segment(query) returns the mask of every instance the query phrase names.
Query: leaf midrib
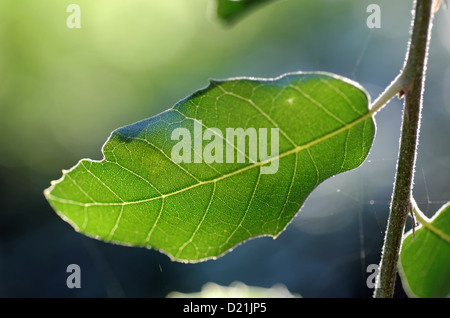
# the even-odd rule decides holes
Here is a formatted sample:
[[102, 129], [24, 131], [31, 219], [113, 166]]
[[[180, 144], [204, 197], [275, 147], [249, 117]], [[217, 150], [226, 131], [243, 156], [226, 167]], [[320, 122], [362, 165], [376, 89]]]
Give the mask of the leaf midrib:
[[[200, 181], [190, 186], [166, 194], [162, 194], [159, 196], [141, 200], [134, 201], [114, 202], [96, 202], [84, 203], [57, 197], [51, 194], [54, 184], [49, 188], [45, 190], [44, 194], [48, 199], [63, 203], [77, 205], [85, 207], [94, 206], [119, 206], [143, 203], [166, 198], [195, 188], [199, 186], [217, 182], [227, 178], [254, 168], [262, 166], [274, 160], [279, 160], [292, 154], [298, 153], [315, 145], [323, 141], [325, 141], [343, 132], [348, 130], [369, 118], [378, 110], [373, 108], [362, 116], [354, 120], [354, 121], [305, 144], [297, 146], [292, 149], [278, 155], [270, 157], [263, 161], [253, 163], [229, 173], [210, 180]], [[63, 171], [63, 178], [61, 178], [59, 182], [64, 180], [65, 175], [80, 165], [84, 161], [80, 161], [74, 168], [69, 171]], [[127, 138], [134, 139], [133, 137], [129, 137]], [[101, 160], [105, 161], [106, 159]]]
[[[450, 236], [448, 235], [440, 229], [436, 227], [433, 223], [433, 220], [428, 219], [418, 207], [416, 202], [412, 200], [414, 215], [418, 220], [423, 227], [423, 228], [427, 230], [441, 239], [447, 243], [450, 244]], [[440, 209], [441, 210], [436, 213], [436, 216], [447, 207], [447, 205], [446, 205]]]

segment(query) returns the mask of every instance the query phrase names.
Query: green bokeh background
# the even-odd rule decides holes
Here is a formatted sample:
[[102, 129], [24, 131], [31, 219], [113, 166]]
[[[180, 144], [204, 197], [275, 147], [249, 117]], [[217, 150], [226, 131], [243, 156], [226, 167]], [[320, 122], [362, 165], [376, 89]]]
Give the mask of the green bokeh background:
[[[402, 66], [408, 39], [412, 1], [372, 0], [284, 0], [263, 6], [231, 26], [226, 26], [214, 16], [214, 1], [200, 0], [67, 1], [57, 0], [0, 0], [0, 297], [163, 297], [172, 291], [197, 292], [207, 281], [229, 286], [234, 280], [261, 287], [283, 284], [292, 292], [307, 297], [370, 297], [373, 291], [366, 287], [366, 266], [379, 260], [394, 176], [401, 117], [401, 101], [394, 100], [377, 115], [377, 135], [369, 159], [358, 169], [335, 177], [321, 185], [310, 197], [302, 210], [278, 239], [261, 238], [249, 241], [217, 261], [186, 265], [172, 262], [158, 251], [110, 245], [81, 236], [56, 215], [45, 200], [42, 191], [61, 176], [61, 169], [69, 169], [81, 158], [101, 159], [100, 149], [112, 130], [159, 113], [194, 91], [207, 85], [209, 78], [221, 79], [238, 76], [273, 77], [291, 71], [329, 71], [348, 77], [361, 83], [374, 99], [397, 74]], [[450, 198], [450, 146], [450, 12], [442, 9], [436, 16], [431, 45], [414, 194], [423, 211], [429, 216]], [[82, 271], [82, 289], [73, 290], [66, 288], [66, 266], [73, 263], [79, 264]], [[381, 29], [370, 29], [366, 26], [367, 6], [373, 2], [381, 7]], [[81, 9], [81, 29], [69, 29], [66, 24], [67, 5], [77, 3]], [[399, 282], [396, 296], [405, 296]]]

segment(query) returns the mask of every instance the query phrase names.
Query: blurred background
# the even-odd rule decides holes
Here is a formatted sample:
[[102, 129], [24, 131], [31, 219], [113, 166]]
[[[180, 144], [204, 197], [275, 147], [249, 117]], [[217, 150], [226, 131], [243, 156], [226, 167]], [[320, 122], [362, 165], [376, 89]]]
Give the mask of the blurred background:
[[[373, 291], [366, 286], [366, 266], [379, 262], [393, 184], [401, 120], [402, 102], [396, 99], [376, 115], [377, 133], [371, 153], [362, 167], [327, 180], [317, 188], [285, 231], [277, 239], [261, 238], [248, 241], [218, 260], [194, 264], [174, 263], [158, 251], [112, 245], [84, 237], [56, 215], [44, 198], [42, 191], [61, 176], [61, 170], [71, 168], [82, 158], [102, 159], [101, 148], [112, 130], [159, 113], [194, 91], [206, 86], [209, 78], [221, 79], [238, 76], [273, 77], [291, 71], [327, 71], [342, 75], [361, 83], [375, 99], [398, 73], [402, 66], [409, 35], [412, 1], [342, 0], [287, 0], [270, 3], [257, 9], [229, 27], [214, 17], [214, 0], [107, 0], [87, 1], [23, 0], [0, 2], [0, 297], [164, 297], [172, 292], [196, 293], [208, 282], [226, 286], [238, 281], [251, 286], [266, 287], [284, 285], [290, 292], [307, 297], [371, 297]], [[441, 10], [436, 16], [430, 50], [414, 195], [422, 210], [430, 217], [450, 197], [450, 10]], [[66, 26], [67, 8], [73, 2], [81, 7], [81, 29], [71, 29]], [[67, 266], [74, 263], [81, 267], [81, 289], [66, 288]], [[381, 5], [381, 28], [369, 29], [366, 24], [368, 4]], [[399, 281], [395, 296], [406, 297]]]

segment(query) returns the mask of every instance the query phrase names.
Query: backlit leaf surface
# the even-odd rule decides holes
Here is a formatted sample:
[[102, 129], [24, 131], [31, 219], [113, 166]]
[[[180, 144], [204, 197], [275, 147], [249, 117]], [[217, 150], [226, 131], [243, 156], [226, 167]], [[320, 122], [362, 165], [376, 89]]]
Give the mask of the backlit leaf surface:
[[432, 219], [421, 225], [415, 232], [415, 240], [413, 240], [412, 230], [407, 234], [402, 244], [399, 262], [400, 274], [404, 288], [407, 293], [410, 297], [420, 297], [433, 298], [450, 297], [450, 202], [444, 206], [434, 215]]
[[[161, 114], [114, 131], [103, 147], [104, 160], [98, 161], [83, 159], [45, 191], [46, 197], [57, 213], [77, 230], [89, 236], [115, 243], [159, 249], [175, 260], [195, 262], [220, 256], [247, 239], [267, 235], [275, 237], [281, 233], [299, 210], [310, 193], [323, 181], [332, 176], [359, 166], [365, 160], [373, 141], [375, 128], [366, 92], [358, 85], [346, 79], [327, 73], [292, 73], [273, 79], [239, 78], [212, 82], [206, 88], [196, 92]], [[172, 134], [177, 127], [185, 128], [194, 134], [194, 126], [201, 124], [203, 134], [209, 127], [224, 135], [215, 134], [211, 139], [218, 138], [225, 147], [234, 145], [235, 163], [173, 162], [172, 149], [179, 141], [173, 139]], [[249, 141], [245, 149], [238, 148], [235, 141], [226, 139], [226, 128], [258, 129], [267, 129], [267, 138], [258, 135], [258, 145], [267, 140], [268, 156], [250, 156]], [[270, 132], [273, 127], [279, 131], [278, 154], [269, 153], [274, 140]], [[192, 157], [199, 157], [210, 141], [204, 140], [201, 149], [192, 146]], [[276, 173], [262, 173], [265, 168], [278, 166]], [[236, 162], [239, 151], [245, 156], [245, 162]]]

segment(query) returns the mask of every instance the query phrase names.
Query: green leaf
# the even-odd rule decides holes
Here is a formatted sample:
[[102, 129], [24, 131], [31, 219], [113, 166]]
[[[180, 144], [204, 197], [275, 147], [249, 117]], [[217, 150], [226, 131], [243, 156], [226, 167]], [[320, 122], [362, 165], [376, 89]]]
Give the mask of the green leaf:
[[[209, 86], [182, 100], [172, 108], [156, 116], [119, 129], [113, 132], [103, 148], [104, 159], [100, 161], [82, 160], [45, 191], [45, 195], [58, 214], [78, 231], [102, 240], [129, 245], [144, 246], [161, 250], [174, 260], [195, 262], [220, 256], [247, 239], [265, 235], [276, 237], [290, 222], [314, 188], [327, 178], [359, 166], [367, 156], [374, 137], [375, 128], [371, 113], [368, 109], [368, 95], [358, 85], [338, 76], [324, 73], [293, 73], [274, 79], [242, 78], [211, 82]], [[172, 140], [177, 128], [184, 128], [196, 139], [185, 150], [192, 163], [174, 161], [173, 152], [182, 141]], [[243, 145], [227, 135], [227, 129], [253, 130], [260, 135], [240, 140], [254, 139]], [[219, 155], [221, 150], [223, 159], [228, 151], [233, 155], [222, 163], [205, 161], [209, 154]], [[253, 146], [267, 146], [267, 153], [254, 153]], [[199, 147], [195, 142], [206, 136], [208, 132], [215, 132]], [[213, 141], [222, 146], [212, 153], [210, 145]], [[177, 150], [175, 154], [186, 154]], [[240, 164], [238, 158], [245, 159]]]
[[219, 18], [228, 23], [232, 23], [257, 7], [268, 2], [272, 2], [277, 0], [217, 0], [217, 14]]
[[416, 216], [422, 225], [415, 232], [415, 240], [413, 239], [412, 230], [408, 232], [403, 241], [399, 262], [399, 269], [400, 275], [404, 289], [410, 297], [418, 297], [431, 298], [450, 297], [450, 203], [446, 203], [429, 221], [420, 211], [416, 210]]
[[171, 292], [165, 297], [170, 298], [301, 298], [301, 295], [297, 294], [293, 294], [287, 289], [285, 285], [279, 284], [273, 286], [269, 288], [266, 288], [247, 285], [241, 282], [236, 281], [227, 286], [222, 286], [212, 282], [204, 284], [200, 292], [189, 293]]

